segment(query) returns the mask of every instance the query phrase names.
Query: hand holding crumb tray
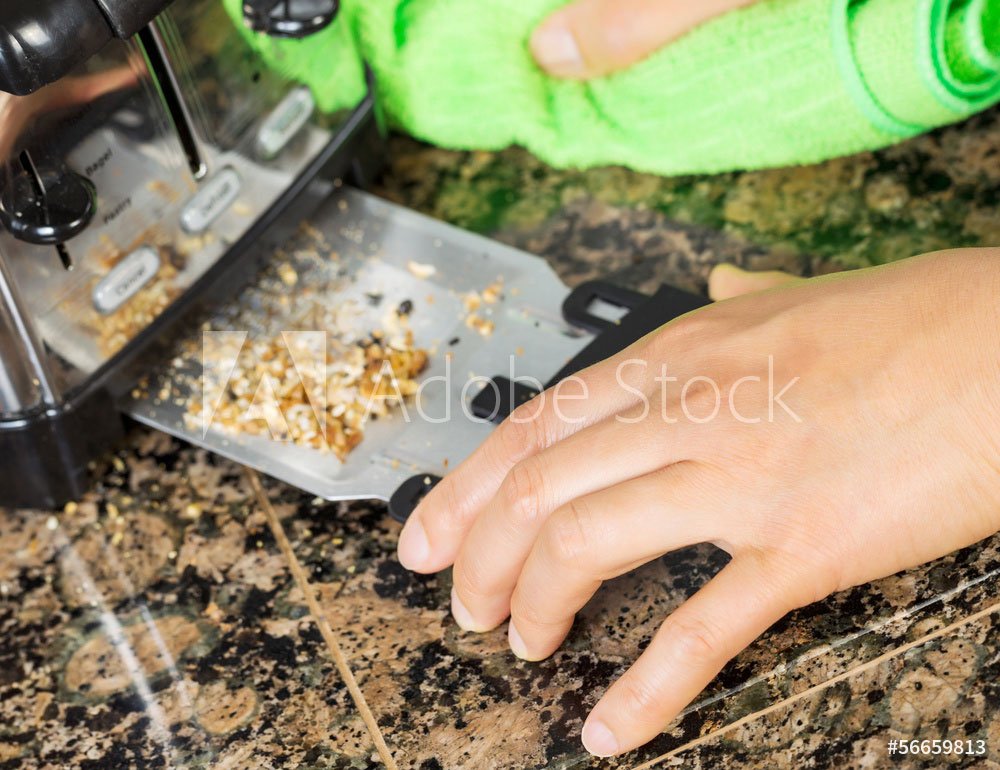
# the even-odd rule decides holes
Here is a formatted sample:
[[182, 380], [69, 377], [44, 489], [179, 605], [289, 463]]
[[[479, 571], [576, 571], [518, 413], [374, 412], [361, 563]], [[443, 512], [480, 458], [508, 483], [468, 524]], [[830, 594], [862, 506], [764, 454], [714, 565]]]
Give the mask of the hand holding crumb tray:
[[[81, 478], [91, 431], [108, 426], [77, 408], [78, 394], [116, 384], [160, 330], [173, 351], [102, 403], [144, 423], [118, 451], [90, 464], [97, 483], [57, 513], [0, 509], [0, 766], [130, 767], [647, 768], [666, 766], [885, 766], [896, 762], [1000, 762], [995, 714], [1000, 425], [995, 111], [894, 149], [768, 172], [666, 180], [617, 169], [555, 171], [509, 144], [521, 143], [559, 167], [615, 161], [668, 174], [801, 163], [884, 146], [991, 107], [1000, 93], [997, 0], [834, 2], [815, 0], [713, 0], [694, 10], [680, 0], [536, 0], [516, 9], [486, 0], [306, 4], [193, 1], [175, 15], [158, 7], [130, 25], [117, 8], [79, 4], [82, 65], [105, 37], [139, 80], [95, 94], [100, 110], [68, 100], [92, 125], [53, 120], [68, 157], [45, 167], [40, 133], [15, 156], [16, 187], [0, 187], [0, 211], [19, 247], [0, 231], [0, 337], [36, 354], [0, 361], [0, 397], [39, 398], [48, 411], [18, 412], [0, 399], [0, 439], [50, 419], [78, 422], [59, 466]], [[377, 100], [394, 126], [447, 146], [477, 149], [460, 155], [398, 139], [383, 195], [534, 252], [544, 260], [353, 189], [371, 182]], [[0, 45], [0, 81], [25, 94], [42, 87], [34, 62]], [[132, 183], [117, 165], [127, 157], [145, 184], [157, 207], [107, 195]], [[184, 337], [163, 319], [210, 296], [214, 305]], [[197, 23], [211, 17], [192, 69], [182, 29]], [[298, 214], [298, 231], [279, 240], [277, 219]], [[85, 207], [46, 207], [53, 189]], [[49, 379], [49, 354], [77, 379]], [[10, 467], [30, 467], [18, 446], [7, 442]], [[97, 250], [67, 247], [78, 229]], [[12, 31], [35, 12], [17, 2]], [[26, 316], [10, 275], [29, 288]], [[81, 253], [86, 277], [66, 278]], [[3, 472], [19, 486], [36, 475]]]

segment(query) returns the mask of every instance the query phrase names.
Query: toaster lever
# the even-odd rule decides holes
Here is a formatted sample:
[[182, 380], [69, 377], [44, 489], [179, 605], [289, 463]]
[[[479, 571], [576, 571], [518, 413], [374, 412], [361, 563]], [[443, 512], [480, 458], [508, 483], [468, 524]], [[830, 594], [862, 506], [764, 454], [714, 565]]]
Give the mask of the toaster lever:
[[173, 0], [95, 0], [109, 22], [116, 37], [126, 39], [134, 35], [146, 26], [170, 4]]

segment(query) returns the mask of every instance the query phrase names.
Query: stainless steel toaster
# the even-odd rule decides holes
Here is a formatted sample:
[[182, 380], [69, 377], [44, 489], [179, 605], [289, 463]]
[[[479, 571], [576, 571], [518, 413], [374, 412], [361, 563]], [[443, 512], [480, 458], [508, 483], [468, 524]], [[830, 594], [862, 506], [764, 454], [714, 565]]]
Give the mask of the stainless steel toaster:
[[[540, 389], [617, 350], [703, 300], [666, 287], [651, 299], [596, 282], [568, 290], [544, 261], [357, 192], [381, 166], [383, 146], [372, 82], [358, 104], [333, 113], [320, 110], [309, 88], [264, 66], [241, 25], [263, 36], [307, 38], [346, 21], [336, 0], [244, 0], [240, 19], [219, 0], [5, 0], [0, 9], [0, 506], [56, 507], [86, 491], [90, 464], [123, 433], [123, 413], [331, 499], [382, 497], [401, 518], [442, 473], [462, 460], [515, 405], [536, 395]], [[430, 355], [425, 380], [446, 382], [429, 400], [434, 414], [454, 414], [453, 420], [382, 420], [347, 459], [258, 436], [234, 437], [209, 425], [193, 427], [183, 411], [206, 366], [196, 355], [199, 319], [234, 317], [232, 303], [259, 302], [269, 279], [262, 273], [305, 220], [312, 237], [312, 270], [276, 289], [281, 305], [288, 293], [328, 309], [377, 297], [413, 309], [413, 332]], [[463, 298], [492, 280], [504, 287], [473, 329], [463, 309]], [[302, 317], [262, 315], [250, 323], [265, 335], [301, 328]], [[610, 319], [593, 311], [603, 301], [618, 317]]]
[[[122, 431], [115, 400], [156, 360], [155, 347], [194, 303], [211, 303], [251, 273], [256, 256], [280, 239], [287, 213], [297, 221], [343, 177], [363, 185], [382, 157], [371, 98], [347, 112], [320, 114], [308, 89], [263, 68], [217, 0], [6, 0], [0, 7], [0, 504], [52, 506], [79, 495], [87, 485], [87, 463]], [[271, 35], [302, 37], [338, 22], [336, 0], [255, 0], [244, 5], [246, 23]]]

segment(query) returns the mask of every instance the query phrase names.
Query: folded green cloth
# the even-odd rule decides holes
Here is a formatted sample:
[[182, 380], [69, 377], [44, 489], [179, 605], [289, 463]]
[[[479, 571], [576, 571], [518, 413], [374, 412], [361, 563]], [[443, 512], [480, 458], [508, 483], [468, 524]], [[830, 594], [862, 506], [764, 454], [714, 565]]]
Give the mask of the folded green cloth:
[[[532, 30], [561, 0], [345, 0], [345, 16], [314, 40], [274, 42], [247, 32], [270, 65], [311, 86], [323, 110], [334, 110], [355, 103], [364, 89], [358, 62], [362, 56], [375, 72], [378, 98], [391, 124], [424, 140], [453, 149], [495, 149], [521, 144], [554, 166], [585, 166], [616, 164], [661, 174], [702, 173], [808, 163], [887, 145], [937, 126], [957, 121], [1000, 101], [1000, 0], [765, 0], [707, 23], [629, 70], [585, 83], [555, 80], [540, 72], [527, 49]], [[226, 0], [235, 16], [240, 0]]]

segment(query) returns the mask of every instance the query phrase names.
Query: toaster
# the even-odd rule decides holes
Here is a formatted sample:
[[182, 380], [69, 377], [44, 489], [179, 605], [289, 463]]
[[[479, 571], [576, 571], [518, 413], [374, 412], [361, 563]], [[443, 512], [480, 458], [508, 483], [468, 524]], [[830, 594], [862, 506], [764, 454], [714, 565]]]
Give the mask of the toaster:
[[[334, 24], [345, 24], [337, 0], [246, 0], [236, 20], [215, 0], [4, 0], [0, 22], [0, 506], [57, 508], [87, 490], [94, 459], [122, 436], [125, 415], [218, 452], [328, 499], [381, 498], [402, 518], [447, 469], [466, 457], [517, 404], [704, 301], [666, 286], [651, 298], [596, 281], [569, 291], [543, 260], [418, 215], [362, 192], [381, 166], [385, 147], [372, 84], [357, 105], [331, 114], [319, 110], [310, 89], [263, 65], [248, 44], [244, 25], [259, 35], [308, 40]], [[427, 408], [436, 415], [462, 412], [451, 419], [379, 420], [347, 459], [269, 436], [235, 436], [210, 424], [192, 425], [188, 407], [206, 378], [203, 337], [212, 319], [248, 318], [259, 335], [303, 329], [296, 308], [306, 296], [311, 306], [373, 308], [373, 297], [412, 316], [412, 333], [430, 353], [423, 381], [443, 380]], [[463, 304], [469, 295], [498, 280], [503, 293], [475, 329]], [[239, 313], [234, 308], [260, 302], [265, 294], [288, 312]], [[274, 281], [275, 261], [296, 275], [292, 281]]]
[[[296, 221], [345, 176], [363, 185], [383, 156], [371, 98], [338, 115], [319, 114], [308, 90], [260, 67], [218, 0], [5, 0], [0, 11], [0, 455], [0, 504], [53, 507], [77, 496], [87, 488], [88, 462], [122, 432], [116, 401], [155, 360], [154, 350], [194, 303], [208, 304], [252, 272], [255, 259], [277, 241], [290, 211]], [[337, 3], [298, 2], [246, 3], [247, 21], [268, 35], [306, 36], [336, 22]]]

